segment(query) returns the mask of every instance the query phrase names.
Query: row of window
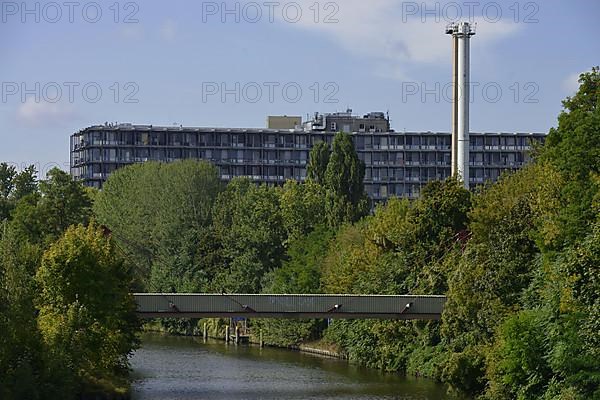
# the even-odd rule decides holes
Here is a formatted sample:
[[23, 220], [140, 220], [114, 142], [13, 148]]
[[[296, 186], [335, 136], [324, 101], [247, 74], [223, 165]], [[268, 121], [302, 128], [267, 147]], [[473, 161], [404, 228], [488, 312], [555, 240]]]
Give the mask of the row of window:
[[[308, 150], [284, 150], [214, 149], [149, 148], [122, 147], [124, 148], [95, 148], [82, 150], [73, 153], [73, 165], [92, 162], [113, 162], [130, 163], [150, 160], [163, 161], [170, 161], [189, 158], [194, 159], [200, 158], [220, 163], [294, 163], [303, 165], [307, 163], [309, 156]], [[408, 166], [429, 165], [446, 166], [450, 165], [450, 152], [431, 151], [423, 152], [405, 152], [397, 151], [375, 152], [363, 152], [358, 152], [358, 157], [368, 166]], [[522, 152], [489, 153], [479, 152], [470, 152], [470, 165], [477, 166], [511, 166], [520, 165], [529, 160], [529, 156]]]
[[[440, 175], [440, 171], [422, 170], [423, 175], [409, 176], [404, 177], [404, 183], [378, 183], [378, 179], [373, 178], [371, 182], [365, 183], [365, 190], [369, 197], [376, 200], [385, 199], [392, 196], [403, 197], [418, 197], [422, 186], [426, 181], [444, 179], [449, 176], [449, 171], [444, 171]], [[471, 174], [470, 181], [471, 186], [482, 184], [487, 181], [496, 181], [505, 169], [491, 169], [471, 168], [470, 171]], [[384, 178], [379, 181], [384, 181]]]
[[397, 184], [365, 184], [365, 191], [369, 197], [375, 200], [385, 199], [392, 196], [415, 198], [419, 196], [421, 185], [419, 184], [401, 184], [395, 183]]
[[[221, 165], [219, 168], [222, 179], [228, 180], [234, 177], [247, 177], [257, 180], [271, 180], [284, 181], [289, 179], [304, 180], [306, 176], [306, 168], [300, 167], [260, 166], [252, 166], [248, 165], [236, 166], [227, 166]], [[77, 179], [105, 179], [118, 168], [118, 164], [110, 164], [93, 164], [72, 168], [71, 173]]]
[[[425, 182], [431, 180], [442, 180], [450, 176], [450, 167], [438, 168], [434, 167], [418, 168], [410, 167], [406, 168], [365, 168], [365, 182], [401, 181], [412, 182]], [[289, 179], [303, 180], [306, 175], [306, 168], [299, 166], [240, 165], [239, 166], [219, 165], [223, 179], [230, 179], [237, 176], [247, 176], [257, 180], [266, 180], [273, 179], [282, 181]], [[96, 163], [73, 168], [72, 173], [76, 179], [105, 179], [118, 168], [119, 164], [105, 163]], [[470, 167], [470, 181], [475, 182], [482, 182], [489, 179], [496, 180], [505, 168], [484, 168]]]
[[263, 162], [267, 163], [288, 162], [302, 164], [306, 164], [308, 157], [308, 151], [274, 150], [246, 150], [224, 149], [189, 149], [141, 148], [92, 148], [73, 153], [73, 164], [93, 162], [119, 162], [128, 163], [145, 161], [149, 160], [164, 161], [171, 161], [180, 159], [197, 158], [220, 162], [259, 163]]
[[[72, 137], [71, 148], [75, 150], [88, 146], [158, 146], [199, 147], [247, 147], [266, 148], [273, 147], [306, 148], [319, 141], [331, 142], [333, 136], [312, 133], [308, 134], [224, 133], [138, 132], [100, 131], [90, 131]], [[438, 149], [445, 150], [450, 149], [451, 141], [450, 135], [407, 135], [392, 135], [387, 136], [371, 135], [352, 135], [356, 149]], [[531, 138], [522, 136], [478, 136], [472, 135], [470, 139], [470, 147], [474, 149], [507, 150], [520, 150], [528, 148]], [[543, 140], [538, 137], [534, 140]]]
[[296, 135], [290, 134], [282, 135], [257, 133], [249, 134], [209, 133], [149, 132], [90, 131], [72, 137], [72, 149], [88, 146], [119, 145], [132, 146], [161, 146], [202, 147], [210, 146], [225, 147], [307, 147], [310, 137], [305, 134]]

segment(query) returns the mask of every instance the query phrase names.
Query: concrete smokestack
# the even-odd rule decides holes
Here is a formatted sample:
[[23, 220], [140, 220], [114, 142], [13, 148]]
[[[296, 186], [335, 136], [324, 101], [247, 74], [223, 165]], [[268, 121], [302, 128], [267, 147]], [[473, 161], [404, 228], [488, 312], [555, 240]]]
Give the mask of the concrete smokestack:
[[467, 22], [450, 23], [446, 28], [446, 34], [452, 35], [453, 45], [453, 89], [452, 122], [452, 151], [451, 172], [453, 176], [458, 176], [463, 180], [465, 188], [469, 189], [469, 118], [470, 86], [470, 37], [476, 33], [474, 27]]

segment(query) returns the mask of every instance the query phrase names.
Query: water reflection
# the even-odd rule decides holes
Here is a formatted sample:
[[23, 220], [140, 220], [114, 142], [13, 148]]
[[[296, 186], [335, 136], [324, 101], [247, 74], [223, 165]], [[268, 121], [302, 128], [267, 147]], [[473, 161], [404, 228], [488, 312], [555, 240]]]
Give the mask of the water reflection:
[[131, 359], [135, 379], [133, 399], [189, 400], [194, 399], [320, 399], [358, 399], [433, 400], [448, 399], [445, 387], [428, 380], [404, 378], [393, 374], [387, 374], [350, 365], [344, 361], [277, 349], [246, 346], [226, 345], [222, 342], [210, 341], [206, 344], [197, 338], [144, 335], [142, 348]]

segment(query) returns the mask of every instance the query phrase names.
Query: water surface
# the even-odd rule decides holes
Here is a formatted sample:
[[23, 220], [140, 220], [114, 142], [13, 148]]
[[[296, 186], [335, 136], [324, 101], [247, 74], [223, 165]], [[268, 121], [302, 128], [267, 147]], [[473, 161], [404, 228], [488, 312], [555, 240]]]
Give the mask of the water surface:
[[296, 399], [401, 400], [435, 400], [448, 399], [445, 386], [426, 379], [405, 378], [394, 374], [386, 374], [349, 364], [345, 361], [279, 349], [229, 345], [216, 341], [203, 342], [201, 338], [177, 337], [150, 334], [142, 336], [142, 347], [134, 355], [131, 360], [135, 381], [133, 385], [133, 398], [141, 400], [158, 399], [164, 400], [219, 399], [282, 399], [289, 400]]

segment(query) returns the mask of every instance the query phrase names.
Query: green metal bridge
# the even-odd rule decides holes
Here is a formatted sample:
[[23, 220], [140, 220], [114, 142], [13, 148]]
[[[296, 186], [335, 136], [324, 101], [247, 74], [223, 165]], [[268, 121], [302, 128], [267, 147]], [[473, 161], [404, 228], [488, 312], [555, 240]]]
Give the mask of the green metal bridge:
[[137, 303], [137, 315], [142, 318], [197, 318], [220, 317], [273, 318], [324, 318], [347, 319], [368, 319], [433, 320], [440, 319], [446, 298], [442, 296], [410, 295], [341, 295], [319, 294], [186, 294], [160, 293], [135, 293], [134, 297]]

